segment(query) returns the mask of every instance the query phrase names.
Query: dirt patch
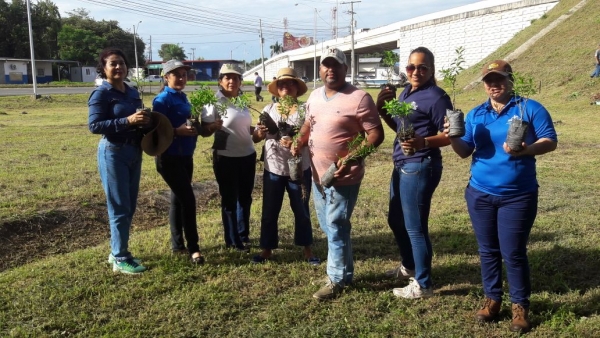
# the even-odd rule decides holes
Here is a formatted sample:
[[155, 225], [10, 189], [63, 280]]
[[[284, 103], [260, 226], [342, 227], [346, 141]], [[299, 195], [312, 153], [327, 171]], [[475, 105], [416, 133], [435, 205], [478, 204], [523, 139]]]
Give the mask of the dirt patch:
[[[74, 202], [59, 204], [30, 218], [0, 223], [0, 258], [0, 271], [19, 266], [50, 255], [67, 253], [97, 245], [108, 240], [110, 236], [105, 202], [83, 205]], [[161, 191], [152, 191], [140, 193], [138, 200], [138, 205], [132, 226], [137, 230], [144, 230], [167, 224], [170, 195], [169, 189]], [[200, 213], [209, 208], [214, 208], [220, 201], [218, 186], [214, 181], [193, 184], [197, 205], [197, 212]], [[256, 177], [257, 187], [262, 185], [262, 177]]]

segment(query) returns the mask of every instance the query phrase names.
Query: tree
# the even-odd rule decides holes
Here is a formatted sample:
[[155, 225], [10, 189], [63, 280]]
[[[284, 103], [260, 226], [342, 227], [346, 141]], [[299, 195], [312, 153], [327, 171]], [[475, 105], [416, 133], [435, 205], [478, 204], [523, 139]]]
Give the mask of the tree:
[[158, 52], [159, 57], [161, 57], [163, 61], [167, 61], [173, 59], [182, 60], [186, 60], [186, 54], [184, 49], [180, 46], [176, 44], [172, 44], [166, 43], [168, 44], [162, 44], [159, 51]]
[[387, 68], [387, 79], [390, 84], [392, 80], [392, 76], [394, 72], [394, 66], [397, 61], [399, 58], [398, 54], [392, 51], [384, 51], [383, 54], [382, 61], [381, 61], [383, 65]]
[[271, 51], [270, 56], [272, 57], [275, 55], [280, 54], [283, 50], [283, 46], [281, 45], [276, 41], [275, 44], [271, 45], [270, 48]]
[[63, 26], [58, 36], [59, 55], [62, 59], [78, 61], [86, 65], [93, 65], [99, 53], [104, 47], [106, 40], [89, 30], [77, 28], [67, 24]]
[[[81, 7], [66, 13], [70, 16], [62, 20], [64, 24], [68, 24], [76, 28], [94, 32], [95, 36], [105, 39], [102, 48], [112, 47], [121, 49], [130, 63], [130, 66], [135, 63], [135, 58], [134, 37], [133, 33], [122, 29], [117, 22], [112, 20], [108, 21], [104, 20], [100, 21], [96, 21], [89, 17], [89, 12]], [[135, 42], [138, 52], [138, 64], [143, 65], [147, 62], [143, 52], [145, 49], [145, 44], [142, 39], [136, 37]], [[74, 60], [87, 63], [90, 61], [78, 60]]]

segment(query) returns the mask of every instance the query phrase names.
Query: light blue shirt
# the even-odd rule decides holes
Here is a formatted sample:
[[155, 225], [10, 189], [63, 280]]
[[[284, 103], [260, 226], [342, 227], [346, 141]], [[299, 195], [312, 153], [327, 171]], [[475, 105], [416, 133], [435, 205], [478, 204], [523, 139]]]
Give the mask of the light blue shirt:
[[[506, 139], [508, 128], [511, 120], [520, 116], [520, 112], [517, 103], [522, 101], [521, 97], [513, 97], [499, 114], [493, 110], [489, 100], [473, 109], [467, 114], [465, 124], [466, 134], [461, 139], [475, 149], [472, 156], [470, 185], [476, 189], [489, 194], [499, 196], [507, 196], [534, 191], [538, 188], [535, 164], [536, 160], [534, 156], [511, 156], [504, 151], [503, 144]], [[539, 103], [530, 99], [525, 104], [523, 120], [529, 124], [525, 142], [528, 146], [542, 138], [548, 138], [557, 142], [557, 137], [551, 117], [547, 110]]]

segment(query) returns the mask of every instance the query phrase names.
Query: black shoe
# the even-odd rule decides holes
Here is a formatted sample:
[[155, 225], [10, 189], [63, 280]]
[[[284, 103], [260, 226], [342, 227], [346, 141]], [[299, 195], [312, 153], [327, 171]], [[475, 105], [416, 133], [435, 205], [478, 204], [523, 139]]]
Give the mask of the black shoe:
[[255, 255], [252, 259], [251, 262], [254, 264], [261, 264], [266, 262], [270, 258], [265, 258], [259, 255]]

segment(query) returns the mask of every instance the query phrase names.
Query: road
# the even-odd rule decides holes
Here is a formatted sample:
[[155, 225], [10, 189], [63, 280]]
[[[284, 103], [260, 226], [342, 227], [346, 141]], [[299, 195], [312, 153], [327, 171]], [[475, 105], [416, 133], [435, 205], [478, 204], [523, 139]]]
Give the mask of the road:
[[[38, 87], [37, 90], [38, 95], [67, 94], [84, 94], [89, 93], [95, 88], [91, 86], [89, 87]], [[10, 96], [33, 95], [33, 88], [0, 88], [0, 96]], [[160, 87], [157, 85], [149, 86], [145, 86], [146, 93], [157, 93]], [[246, 93], [254, 94], [253, 86], [245, 86], [241, 89]], [[199, 86], [189, 86], [185, 88], [184, 92], [190, 92], [196, 90]], [[266, 92], [266, 88], [263, 88], [263, 92]], [[216, 90], [216, 86], [212, 88]]]

